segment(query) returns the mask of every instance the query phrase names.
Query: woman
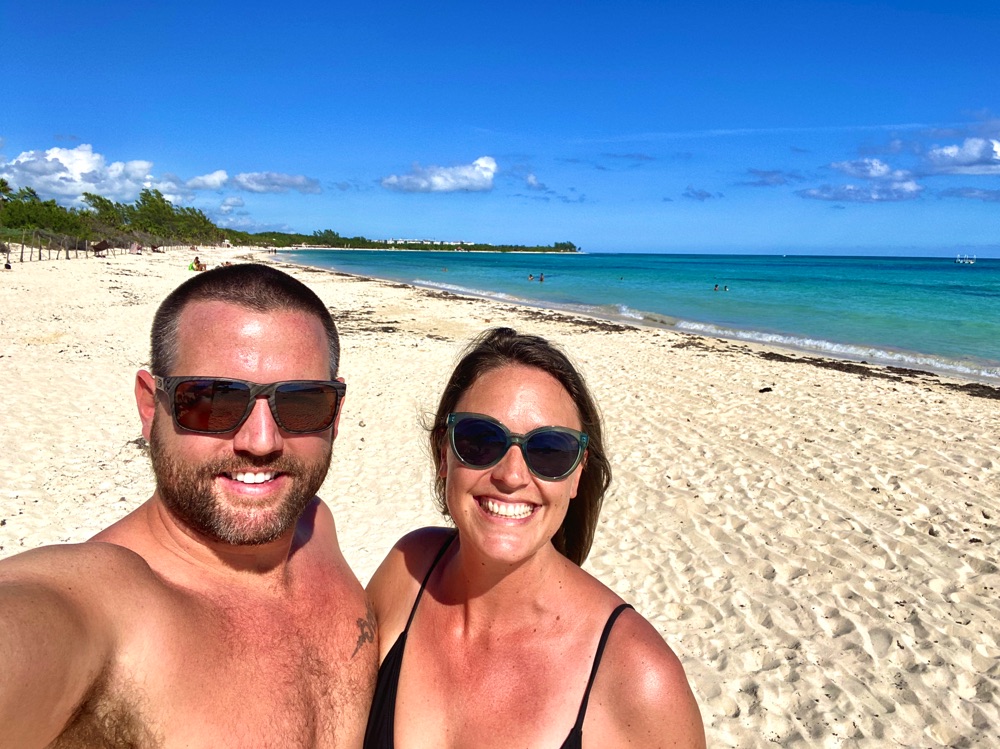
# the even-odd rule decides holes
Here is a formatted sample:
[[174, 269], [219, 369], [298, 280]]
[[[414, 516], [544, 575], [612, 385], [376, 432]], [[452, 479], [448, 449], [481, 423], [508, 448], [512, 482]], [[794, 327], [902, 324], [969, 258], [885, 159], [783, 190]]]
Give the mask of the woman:
[[597, 409], [584, 382], [565, 355], [543, 339], [500, 328], [486, 331], [468, 348], [444, 390], [430, 434], [439, 507], [458, 529], [424, 528], [400, 539], [371, 579], [368, 589], [378, 620], [382, 663], [365, 741], [366, 749], [531, 747], [540, 749], [630, 747], [704, 747], [705, 739], [699, 712], [679, 661], [652, 626], [608, 588], [580, 568], [589, 551], [604, 494], [611, 480]]

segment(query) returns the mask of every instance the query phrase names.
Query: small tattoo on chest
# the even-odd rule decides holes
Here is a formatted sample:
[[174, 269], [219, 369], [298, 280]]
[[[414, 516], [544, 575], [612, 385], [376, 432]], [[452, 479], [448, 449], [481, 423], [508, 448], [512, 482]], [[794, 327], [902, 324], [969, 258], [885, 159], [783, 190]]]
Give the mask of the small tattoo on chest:
[[352, 657], [358, 653], [365, 643], [375, 643], [376, 627], [376, 618], [370, 602], [368, 602], [367, 607], [366, 618], [357, 618], [357, 624], [359, 629], [359, 633], [356, 647]]

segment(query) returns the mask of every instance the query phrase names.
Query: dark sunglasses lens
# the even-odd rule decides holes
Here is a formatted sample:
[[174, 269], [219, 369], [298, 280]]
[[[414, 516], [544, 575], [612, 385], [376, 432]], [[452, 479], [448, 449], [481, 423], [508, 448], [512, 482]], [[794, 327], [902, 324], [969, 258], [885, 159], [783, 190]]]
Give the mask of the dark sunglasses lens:
[[453, 428], [453, 448], [461, 461], [472, 467], [487, 467], [502, 459], [509, 445], [507, 435], [501, 427], [491, 422], [482, 419], [470, 418], [457, 422]]
[[275, 402], [280, 426], [285, 430], [291, 432], [316, 432], [325, 430], [331, 426], [336, 416], [339, 400], [338, 392], [330, 385], [306, 383], [287, 383], [279, 386], [275, 392]]
[[548, 478], [559, 478], [570, 472], [580, 453], [580, 443], [577, 437], [569, 433], [551, 430], [537, 432], [530, 437], [525, 445], [526, 461], [530, 469], [540, 476]]
[[246, 412], [250, 393], [249, 387], [243, 383], [223, 380], [206, 379], [182, 382], [176, 388], [174, 400], [174, 409], [175, 417], [179, 425], [192, 431], [220, 433], [230, 431], [236, 427]]

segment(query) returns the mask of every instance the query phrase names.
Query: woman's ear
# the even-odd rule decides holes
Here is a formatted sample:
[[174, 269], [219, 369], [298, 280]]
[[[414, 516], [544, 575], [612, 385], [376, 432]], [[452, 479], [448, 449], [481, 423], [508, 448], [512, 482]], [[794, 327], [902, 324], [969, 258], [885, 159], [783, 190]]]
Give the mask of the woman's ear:
[[439, 461], [438, 476], [441, 478], [447, 478], [448, 452], [448, 445], [447, 440], [442, 440], [440, 450]]
[[589, 451], [585, 449], [580, 465], [574, 471], [569, 479], [572, 484], [570, 492], [570, 499], [572, 500], [576, 498], [578, 491], [579, 483], [586, 465]]

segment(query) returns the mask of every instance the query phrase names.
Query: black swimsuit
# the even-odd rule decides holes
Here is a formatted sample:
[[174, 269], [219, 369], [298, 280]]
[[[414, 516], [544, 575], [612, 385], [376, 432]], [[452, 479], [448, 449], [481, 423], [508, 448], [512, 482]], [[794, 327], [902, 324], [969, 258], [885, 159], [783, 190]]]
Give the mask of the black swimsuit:
[[[364, 740], [364, 749], [394, 749], [394, 717], [398, 685], [407, 635], [422, 594], [434, 569], [455, 537], [453, 534], [443, 545], [428, 570], [418, 592], [405, 628], [391, 648], [380, 667]], [[611, 613], [602, 633], [586, 689], [576, 722], [560, 749], [582, 749], [582, 730], [590, 694], [610, 632], [618, 616], [627, 608], [633, 608], [628, 604], [621, 604]]]

